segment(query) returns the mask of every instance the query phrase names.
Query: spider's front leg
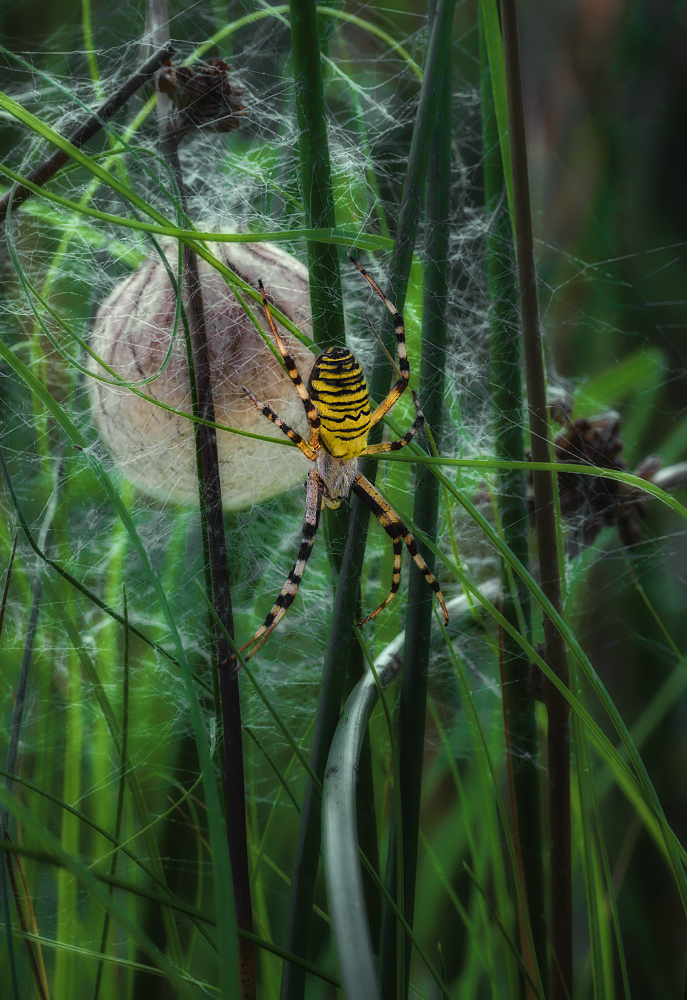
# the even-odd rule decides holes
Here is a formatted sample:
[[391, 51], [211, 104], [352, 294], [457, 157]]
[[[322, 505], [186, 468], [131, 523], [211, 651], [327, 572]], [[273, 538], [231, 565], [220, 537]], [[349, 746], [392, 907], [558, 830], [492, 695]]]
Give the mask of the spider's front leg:
[[303, 383], [295, 362], [289, 354], [287, 346], [279, 334], [271, 314], [269, 304], [263, 284], [260, 279], [259, 287], [267, 320], [288, 374], [292, 381], [302, 401], [310, 430], [309, 446], [313, 449], [317, 449], [319, 441], [320, 418], [317, 410], [309, 396], [306, 388]]
[[414, 538], [393, 509], [370, 482], [359, 473], [352, 487], [352, 491], [362, 499], [375, 515], [387, 534], [392, 539], [394, 551], [394, 561], [392, 581], [390, 592], [380, 606], [359, 624], [364, 624], [373, 618], [388, 605], [398, 590], [400, 583], [402, 543], [406, 545], [416, 565], [435, 594], [441, 606], [446, 625], [449, 619], [446, 605], [439, 584], [419, 552]]
[[306, 510], [302, 534], [302, 540], [297, 559], [264, 623], [239, 651], [243, 651], [258, 642], [245, 659], [249, 660], [265, 641], [294, 601], [304, 571], [313, 546], [320, 519], [324, 486], [317, 472], [313, 467], [308, 475], [306, 499]]
[[395, 332], [398, 362], [399, 378], [384, 400], [371, 415], [370, 426], [373, 426], [381, 420], [397, 401], [409, 384], [410, 372], [406, 346], [404, 321], [401, 314], [396, 307], [384, 294], [376, 282], [358, 262], [349, 253], [349, 259], [367, 281], [383, 302], [387, 309], [391, 314]]
[[255, 405], [265, 417], [275, 424], [290, 440], [294, 442], [303, 453], [313, 462], [316, 457], [316, 450], [308, 443], [295, 431], [282, 421], [271, 407], [261, 401], [248, 389], [242, 385], [242, 390]]
[[422, 428], [425, 419], [417, 395], [413, 390], [412, 395], [417, 413], [415, 420], [407, 432], [399, 440], [388, 441], [368, 446], [363, 454], [368, 455], [388, 453], [398, 450], [406, 446], [414, 437], [418, 430]]

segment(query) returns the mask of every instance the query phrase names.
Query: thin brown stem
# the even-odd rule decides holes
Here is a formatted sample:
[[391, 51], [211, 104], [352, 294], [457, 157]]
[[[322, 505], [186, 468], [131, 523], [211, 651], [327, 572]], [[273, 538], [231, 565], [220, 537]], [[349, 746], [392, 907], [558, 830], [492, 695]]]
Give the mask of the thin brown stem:
[[[116, 113], [171, 57], [174, 51], [171, 42], [167, 42], [159, 48], [104, 102], [80, 125], [68, 137], [70, 143], [77, 148], [83, 147]], [[36, 167], [28, 176], [28, 180], [41, 187], [52, 179], [69, 160], [69, 155], [61, 150], [56, 150], [53, 154]], [[4, 194], [0, 201], [0, 222], [5, 218], [10, 201], [14, 210], [32, 196], [32, 191], [22, 185]]]
[[[237, 923], [240, 930], [252, 933], [253, 926], [247, 844], [243, 755], [238, 671], [232, 669], [234, 658], [227, 636], [234, 636], [233, 617], [225, 534], [216, 429], [208, 424], [195, 424], [201, 514], [206, 564], [209, 568], [211, 597], [217, 620], [213, 625], [216, 665], [219, 672], [224, 745], [224, 772], [227, 835], [232, 874]], [[191, 379], [194, 415], [211, 423], [215, 420], [210, 358], [201, 283], [196, 254], [185, 245], [183, 251], [183, 275], [190, 341], [189, 371]], [[187, 217], [185, 190], [178, 152], [179, 135], [175, 128], [170, 97], [158, 90], [157, 110], [163, 156], [171, 168], [178, 191], [182, 214]], [[255, 954], [253, 942], [239, 937], [239, 957], [242, 1000], [254, 1000], [256, 995]], [[150, 16], [157, 44], [163, 42], [160, 36], [168, 30], [165, 0], [153, 0], [150, 6]]]
[[[514, 216], [520, 303], [532, 457], [535, 462], [552, 462], [549, 437], [545, 374], [539, 318], [531, 214], [516, 5], [516, 0], [501, 0], [502, 24], [506, 76], [513, 185]], [[572, 906], [570, 808], [570, 731], [568, 702], [551, 685], [547, 696], [548, 734], [550, 892], [550, 936], [552, 955], [550, 966], [550, 1000], [559, 1000], [572, 995]], [[562, 612], [553, 475], [548, 472], [533, 472], [533, 480], [537, 537], [542, 589], [557, 611]], [[567, 687], [569, 680], [565, 641], [546, 615], [543, 620], [547, 663]]]

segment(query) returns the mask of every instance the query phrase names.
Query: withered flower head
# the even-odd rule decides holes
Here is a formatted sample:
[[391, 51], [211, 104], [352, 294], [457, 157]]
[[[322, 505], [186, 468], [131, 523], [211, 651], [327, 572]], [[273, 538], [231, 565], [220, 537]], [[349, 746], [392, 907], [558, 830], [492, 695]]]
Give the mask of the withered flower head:
[[[634, 545], [642, 539], [642, 519], [646, 516], [646, 494], [619, 481], [597, 476], [558, 472], [561, 512], [565, 518], [577, 522], [574, 534], [576, 543], [586, 546], [591, 543], [603, 526], [616, 525], [624, 545]], [[554, 461], [565, 464], [590, 465], [615, 471], [627, 471], [627, 464], [622, 456], [623, 444], [620, 434], [621, 417], [614, 411], [609, 411], [596, 417], [572, 419], [563, 417], [564, 426], [554, 437]], [[647, 456], [634, 472], [637, 476], [650, 480], [662, 461], [655, 456]]]
[[218, 59], [209, 63], [199, 62], [192, 67], [167, 63], [162, 69], [158, 77], [158, 88], [170, 97], [175, 107], [175, 123], [178, 131], [183, 132], [197, 127], [218, 132], [227, 132], [238, 128], [244, 108], [240, 100], [243, 90], [230, 83], [230, 69], [227, 63]]

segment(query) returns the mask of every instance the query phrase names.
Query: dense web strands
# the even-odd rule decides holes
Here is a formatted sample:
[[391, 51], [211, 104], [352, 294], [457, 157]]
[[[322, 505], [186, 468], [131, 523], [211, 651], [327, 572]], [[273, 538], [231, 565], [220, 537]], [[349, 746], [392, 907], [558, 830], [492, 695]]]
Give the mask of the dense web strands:
[[[264, 623], [300, 545], [310, 463], [247, 401], [244, 384], [302, 436], [309, 432], [300, 401], [274, 350], [257, 283], [263, 280], [277, 327], [306, 382], [316, 353], [312, 348], [296, 114], [285, 9], [259, 10], [231, 29], [194, 7], [171, 12], [176, 65], [222, 59], [241, 93], [243, 112], [232, 132], [187, 131], [178, 149], [189, 203], [184, 219], [173, 177], [159, 154], [150, 84], [136, 94], [72, 165], [8, 216], [7, 249], [0, 267], [0, 337], [53, 398], [32, 394], [5, 358], [0, 369], [0, 441], [10, 479], [0, 478], [0, 565], [7, 567], [16, 529], [18, 542], [3, 622], [2, 765], [22, 662], [30, 663], [19, 747], [19, 773], [72, 809], [21, 793], [45, 827], [59, 832], [64, 848], [110, 873], [112, 836], [131, 852], [119, 852], [115, 877], [163, 896], [169, 888], [207, 917], [211, 874], [188, 695], [150, 576], [96, 474], [102, 466], [114, 485], [169, 602], [195, 682], [210, 751], [221, 759], [203, 582], [203, 549], [197, 507], [182, 294], [177, 230], [195, 226], [208, 319], [219, 330], [218, 367], [226, 366], [227, 404], [217, 403], [217, 422], [247, 432], [243, 437], [218, 429], [237, 646]], [[427, 736], [429, 829], [451, 828], [455, 854], [440, 861], [452, 873], [467, 857], [481, 885], [493, 885], [500, 920], [513, 915], [494, 794], [505, 765], [497, 628], [463, 590], [461, 573], [498, 602], [499, 553], [451, 490], [460, 490], [498, 533], [492, 469], [443, 467], [435, 575], [451, 614], [447, 633], [432, 625]], [[346, 324], [346, 344], [369, 384], [385, 307], [343, 256], [349, 249], [385, 293], [426, 42], [426, 25], [406, 37], [374, 22], [375, 31], [328, 11], [323, 67]], [[241, 674], [256, 929], [272, 941], [285, 922], [298, 817], [335, 585], [321, 523], [302, 588], [275, 631]], [[450, 199], [449, 282], [442, 458], [479, 461], [493, 456], [489, 376], [490, 307], [485, 266], [486, 243], [494, 221], [484, 210], [479, 88], [455, 69]], [[685, 588], [683, 526], [652, 519], [653, 499], [619, 513], [611, 498], [634, 504], [639, 494], [580, 482], [565, 470], [562, 512], [569, 608], [580, 609], [590, 564], [601, 562], [595, 599], [620, 626], [616, 598], [646, 574], [668, 574], [679, 595]], [[602, 454], [611, 469], [646, 469], [642, 435], [660, 388], [679, 368], [638, 335], [631, 349], [583, 384], [557, 377], [551, 357], [548, 382], [557, 398], [572, 392], [573, 409], [552, 425], [565, 463]], [[97, 25], [94, 48], [69, 29], [45, 51], [3, 57], [1, 89], [42, 123], [65, 137], [142, 62], [143, 20], [132, 10], [119, 38]], [[370, 658], [403, 654], [404, 605], [415, 564], [404, 555], [399, 581], [393, 546], [373, 517], [362, 579], [362, 617], [384, 601], [392, 578], [398, 596], [361, 630]], [[548, 247], [541, 292], [544, 326], [567, 333], [592, 321], [567, 290], [599, 276], [614, 294], [629, 284], [614, 258], [592, 266], [572, 252]], [[68, 945], [100, 954], [102, 927], [67, 878], [56, 878], [33, 897], [40, 933], [49, 927]], [[212, 985], [215, 958], [209, 924], [162, 921], [157, 902], [139, 901], [141, 925], [153, 940], [161, 923], [176, 965]], [[412, 389], [422, 405], [421, 362], [423, 223], [403, 313]], [[416, 478], [410, 461], [379, 461], [376, 486], [410, 532]], [[29, 173], [53, 147], [25, 121], [3, 161], [2, 189]], [[371, 725], [380, 828], [388, 836], [393, 766], [381, 714]], [[453, 884], [428, 850], [418, 880], [416, 913], [433, 913], [429, 887]], [[66, 951], [48, 961], [54, 996], [89, 976]], [[599, 662], [613, 662], [621, 640], [590, 612], [585, 625]], [[384, 440], [401, 438], [417, 417], [410, 391], [390, 411]], [[594, 324], [596, 340], [626, 343], [629, 333], [609, 308]], [[461, 894], [473, 936], [489, 923], [486, 904]], [[260, 958], [265, 996], [278, 996], [280, 961]], [[517, 980], [498, 940], [495, 990]], [[402, 450], [408, 460], [432, 453], [431, 427]], [[104, 970], [101, 997], [128, 996], [115, 972]], [[327, 926], [317, 913], [313, 931], [318, 964], [335, 975], [319, 942]], [[671, 662], [674, 651], [665, 635], [648, 639], [632, 626], [643, 649], [654, 643]], [[603, 436], [603, 447], [577, 447], [585, 427]], [[447, 804], [446, 785], [462, 790], [460, 816]], [[213, 240], [231, 234], [265, 236], [254, 244]], [[84, 441], [68, 440], [58, 414], [65, 414]], [[627, 550], [619, 548], [617, 523], [632, 524]], [[662, 696], [672, 705], [682, 690], [677, 674]], [[610, 410], [621, 411], [625, 452], [616, 450], [621, 431]], [[489, 778], [479, 724], [496, 774]], [[591, 531], [584, 510], [602, 506]], [[196, 965], [182, 961], [191, 935]], [[682, 458], [677, 438], [665, 461]], [[470, 49], [470, 31], [455, 46]], [[111, 184], [87, 164], [109, 172]]]
[[[81, 359], [92, 372], [98, 364], [87, 360], [73, 334], [88, 341], [94, 314], [117, 283], [153, 262], [164, 271], [159, 253], [145, 234], [78, 213], [72, 208], [34, 197], [14, 219], [10, 235], [25, 285], [9, 275], [2, 305], [6, 334], [42, 372], [57, 398], [91, 437], [92, 447], [116, 477], [119, 473], [93, 433], [86, 392], [133, 399], [127, 388], [96, 386], [67, 359]], [[299, 193], [294, 171], [297, 132], [290, 79], [275, 72], [288, 47], [281, 25], [259, 22], [231, 57], [245, 109], [240, 128], [231, 138], [199, 132], [180, 146], [192, 220], [212, 220], [203, 231], [217, 231], [227, 219], [234, 229], [279, 233], [299, 221]], [[354, 85], [334, 45], [327, 89], [331, 130], [331, 152], [340, 218], [357, 229], [386, 232], [403, 164], [404, 139], [414, 111], [415, 78], [405, 59], [356, 52], [354, 39], [346, 38], [346, 56], [357, 61]], [[488, 373], [488, 319], [483, 262], [488, 220], [479, 206], [477, 91], [465, 89], [454, 94], [454, 110], [462, 123], [461, 156], [454, 174], [451, 240], [450, 342], [447, 346], [447, 427], [443, 453], [468, 458], [490, 453], [490, 424], [486, 402]], [[245, 636], [264, 615], [263, 601], [254, 597], [283, 577], [300, 530], [302, 485], [255, 511], [235, 514], [235, 566], [243, 578], [236, 596], [239, 624]], [[67, 454], [63, 489], [78, 512], [60, 525], [65, 547], [65, 567], [79, 579], [88, 577], [96, 589], [111, 580], [112, 602], [118, 603], [115, 584], [126, 549], [105, 505], [92, 501], [89, 475], [79, 455]], [[147, 545], [173, 584], [179, 609], [195, 604], [194, 583], [200, 568], [197, 531], [193, 512], [176, 506], [179, 491], [168, 490], [170, 470], [146, 492], [132, 490], [121, 480]], [[54, 484], [51, 421], [37, 403], [32, 412], [15, 380], [5, 378], [4, 442], [30, 522], [37, 525]], [[157, 155], [143, 91], [111, 133], [111, 146], [129, 148], [121, 163], [128, 184], [176, 225], [172, 181]], [[325, 560], [314, 555], [308, 570], [308, 586], [279, 630], [299, 670], [292, 675], [289, 712], [308, 714], [295, 692], [304, 684], [330, 609], [330, 579]], [[92, 83], [51, 69], [49, 75], [20, 83], [13, 95], [60, 132], [66, 133], [93, 100]], [[344, 275], [349, 345], [368, 371], [376, 341], [364, 319], [379, 323], [379, 309], [363, 297], [354, 276]], [[116, 192], [72, 170], [50, 187], [73, 204], [132, 219]], [[474, 578], [494, 573], [497, 560], [472, 523], [460, 521], [462, 563]], [[376, 595], [386, 580], [384, 539], [373, 531], [367, 558], [368, 588]], [[405, 467], [386, 466], [386, 483], [402, 507], [410, 508], [412, 481]], [[35, 138], [15, 146], [10, 164], [25, 174], [40, 154]], [[101, 57], [101, 75], [110, 89], [125, 75], [114, 50]], [[405, 312], [410, 352], [417, 351], [419, 306], [411, 291]], [[137, 591], [133, 576], [131, 602], [145, 624], [152, 624], [145, 589]], [[190, 645], [202, 634], [201, 616], [182, 614]], [[128, 368], [117, 373], [127, 381], [151, 376], [151, 369], [134, 373]], [[391, 636], [399, 619], [392, 612], [380, 635]], [[39, 325], [38, 316], [67, 356], [60, 355]], [[178, 60], [193, 53], [187, 43], [175, 42]], [[467, 490], [480, 490], [480, 476], [462, 479]], [[383, 282], [383, 258], [377, 259], [372, 272]], [[174, 255], [165, 250], [171, 275], [178, 274]], [[158, 386], [153, 382], [139, 390], [155, 397]], [[183, 353], [182, 322], [177, 318], [177, 340]], [[268, 479], [275, 474], [268, 461], [262, 464]], [[404, 45], [411, 54], [418, 40], [410, 38]], [[104, 620], [97, 628], [107, 633], [113, 626]], [[411, 407], [395, 418], [402, 426]], [[255, 433], [270, 433], [256, 420]], [[293, 478], [305, 478], [307, 462]], [[154, 360], [161, 366], [165, 352], [159, 351]], [[19, 638], [21, 616], [13, 620]], [[88, 621], [96, 612], [86, 607]]]
[[[3, 307], [10, 322], [21, 316], [32, 359], [44, 367], [59, 400], [74, 407], [77, 419], [90, 431], [86, 389], [96, 405], [96, 420], [103, 429], [104, 397], [149, 408], [93, 359], [87, 357], [73, 335], [89, 342], [95, 313], [105, 305], [108, 322], [114, 321], [107, 297], [136, 271], [145, 279], [146, 268], [156, 267], [169, 289], [179, 266], [165, 243], [166, 263], [147, 236], [34, 196], [14, 219], [11, 234], [24, 284], [13, 281]], [[245, 108], [240, 128], [232, 139], [201, 132], [187, 139], [179, 149], [189, 198], [189, 216], [207, 232], [227, 228], [278, 232], [292, 225], [298, 213], [299, 194], [294, 174], [294, 145], [297, 132], [289, 80], [263, 68], [288, 51], [281, 27], [260, 21], [231, 61]], [[356, 86], [350, 89], [344, 62], [329, 77], [327, 96], [331, 112], [331, 151], [337, 186], [337, 209], [357, 229], [385, 229], [393, 210], [394, 186], [401, 176], [404, 134], [414, 112], [415, 78], [405, 59], [382, 59], [373, 52], [357, 62]], [[473, 423], [469, 435], [456, 423], [454, 443], [474, 454], [488, 447], [487, 421], [474, 418], [484, 407], [485, 364], [483, 292], [476, 247], [483, 239], [485, 223], [457, 212], [453, 252], [456, 272], [468, 272], [452, 308], [458, 317], [449, 370], [453, 407]], [[128, 185], [176, 225], [172, 180], [157, 155], [149, 117], [134, 132], [129, 123], [141, 118], [149, 90], [128, 105], [125, 121], [112, 128], [110, 141], [115, 150], [125, 143], [129, 152], [118, 161]], [[173, 461], [164, 471], [161, 444], [150, 441], [150, 463], [142, 452], [143, 473], [138, 473], [131, 455], [113, 447], [123, 473], [145, 489], [131, 492], [131, 501], [143, 523], [148, 543], [162, 554], [168, 551], [167, 524], [175, 521], [162, 502], [192, 501], [191, 484], [178, 491]], [[151, 360], [144, 365], [114, 363], [111, 351], [100, 350], [102, 321], [95, 319], [96, 337], [90, 345], [120, 378], [155, 399], [183, 348], [183, 319], [173, 316], [174, 296], [168, 290], [166, 325], [176, 326], [176, 352], [164, 368], [168, 341], [158, 335], [147, 297], [131, 303], [132, 322], [151, 326]], [[298, 489], [272, 504], [259, 519], [251, 517], [252, 538], [242, 556], [253, 594], [259, 579], [270, 580], [288, 550], [281, 518], [292, 543], [298, 532], [298, 519], [285, 513], [298, 508]], [[35, 78], [35, 103], [22, 85], [14, 93], [63, 135], [92, 103], [92, 84], [51, 70], [45, 78]], [[71, 170], [49, 188], [70, 202], [118, 217], [134, 216], [123, 210], [121, 196], [85, 175]], [[346, 311], [351, 350], [368, 367], [376, 345], [362, 312], [370, 309], [370, 321], [380, 322], [376, 304], [361, 301], [360, 288], [346, 275]], [[69, 570], [92, 560], [94, 543], [101, 537], [106, 559], [109, 518], [105, 509], [95, 507], [84, 513], [70, 543]], [[36, 452], [25, 456], [23, 477], [34, 462], [48, 493], [50, 430], [45, 414], [36, 413], [36, 427], [43, 430]], [[107, 76], [116, 54], [107, 52], [101, 60], [101, 86], [114, 87], [125, 72]], [[39, 154], [16, 147], [12, 159], [17, 169], [26, 173]], [[77, 456], [68, 456], [66, 482], [85, 478]], [[68, 295], [72, 306], [57, 319], [48, 312], [59, 295]], [[75, 372], [72, 359], [79, 360], [90, 372], [97, 371], [108, 386]], [[132, 435], [115, 409], [115, 417], [105, 416], [131, 443]], [[409, 496], [409, 476], [391, 472], [396, 487]], [[417, 334], [418, 313], [410, 302], [409, 343]], [[29, 415], [15, 410], [15, 423], [24, 430], [28, 447]], [[178, 410], [188, 411], [188, 401], [181, 395], [164, 400]], [[94, 448], [115, 474], [109, 454], [94, 437]], [[184, 418], [171, 416], [168, 435], [173, 440]], [[175, 41], [176, 59], [181, 61], [194, 50]], [[327, 575], [315, 561], [309, 570], [311, 582]], [[65, 357], [46, 339], [31, 304]], [[474, 112], [475, 99], [458, 96], [468, 116]], [[464, 181], [456, 190], [461, 203], [472, 197]], [[296, 464], [297, 456], [281, 447], [280, 460]], [[373, 547], [370, 552], [371, 573], [381, 572]], [[259, 421], [249, 430], [274, 437]], [[271, 480], [276, 471], [263, 459], [264, 474]], [[249, 518], [237, 514], [240, 537]], [[186, 564], [184, 578], [193, 579], [192, 562]], [[368, 177], [359, 169], [362, 148]], [[323, 613], [329, 603], [324, 593], [320, 599]], [[412, 37], [406, 47], [411, 54], [417, 42]], [[47, 102], [55, 94], [61, 95], [58, 105]], [[382, 260], [374, 272], [383, 280]], [[408, 412], [401, 409], [396, 420], [404, 421]], [[461, 371], [470, 374], [465, 390]], [[305, 478], [306, 466], [292, 478]], [[305, 331], [299, 314], [291, 317]], [[303, 365], [309, 352], [301, 346]], [[12, 389], [5, 398], [13, 407]], [[227, 415], [220, 423], [235, 424]]]
[[[91, 438], [93, 448], [115, 476], [120, 475], [93, 432], [87, 400], [92, 381], [78, 373], [70, 359], [86, 359], [73, 334], [87, 341], [94, 313], [118, 282], [160, 255], [145, 234], [76, 212], [74, 208], [34, 197], [14, 219], [9, 236], [22, 272], [23, 285], [7, 268], [2, 305], [5, 336], [44, 377], [56, 397]], [[299, 220], [299, 193], [294, 171], [297, 131], [290, 78], [275, 71], [288, 51], [285, 29], [276, 21], [259, 20], [234, 51], [230, 63], [243, 90], [244, 116], [239, 130], [230, 138], [198, 132], [180, 148], [192, 220], [212, 219], [212, 230], [228, 219], [234, 228], [279, 233]], [[416, 79], [406, 59], [356, 47], [357, 36], [346, 36], [345, 58], [334, 40], [327, 89], [338, 212], [351, 227], [384, 233], [393, 216], [408, 127], [413, 115]], [[451, 238], [451, 339], [447, 347], [448, 421], [445, 454], [469, 458], [490, 453], [490, 434], [486, 408], [488, 316], [483, 269], [484, 243], [489, 222], [479, 207], [477, 144], [478, 92], [466, 88], [454, 96], [454, 108], [463, 128], [459, 164], [455, 170]], [[114, 604], [127, 548], [106, 506], [94, 495], [85, 461], [71, 449], [65, 457], [63, 492], [72, 511], [56, 529], [68, 571], [97, 588], [109, 586]], [[278, 499], [235, 517], [235, 564], [244, 578], [237, 594], [239, 620], [245, 634], [264, 614], [256, 594], [283, 575], [298, 537], [303, 489], [300, 485]], [[30, 404], [15, 380], [4, 374], [4, 445], [29, 522], [37, 528], [54, 486], [55, 442], [51, 421], [39, 403]], [[198, 570], [198, 541], [193, 512], [166, 504], [165, 478], [147, 493], [132, 490], [121, 480], [140, 529], [162, 572], [170, 574], [179, 608], [188, 608]], [[148, 118], [143, 118], [148, 93], [143, 92], [109, 134], [115, 151], [126, 142], [127, 154], [117, 160], [128, 184], [175, 225], [177, 220], [170, 177], [158, 159]], [[77, 56], [69, 56], [69, 72], [53, 61], [45, 74], [15, 78], [13, 96], [64, 135], [93, 103], [94, 88]], [[285, 644], [300, 665], [310, 663], [330, 607], [330, 579], [325, 561], [313, 555], [307, 588], [281, 628]], [[49, 188], [73, 204], [119, 217], [135, 218], [115, 192], [80, 172], [69, 171]], [[370, 308], [373, 323], [380, 319], [352, 277], [344, 276], [349, 345], [364, 367], [370, 363], [375, 342], [362, 314]], [[472, 524], [460, 523], [462, 562], [472, 576], [492, 573], [497, 561]], [[381, 590], [385, 576], [383, 538], [373, 533], [367, 561], [368, 587]], [[8, 164], [25, 174], [43, 152], [34, 136], [17, 143]], [[399, 504], [408, 508], [412, 481], [403, 467], [389, 466], [385, 478]], [[117, 47], [100, 55], [100, 76], [109, 90], [125, 76]], [[148, 626], [154, 623], [145, 588], [136, 590], [136, 564], [131, 565], [132, 615]], [[406, 311], [409, 351], [417, 350], [418, 303], [411, 293]], [[189, 643], [194, 645], [203, 627], [198, 615], [182, 615]], [[20, 610], [7, 616], [6, 633], [21, 637]], [[293, 674], [292, 693], [307, 681], [308, 671]], [[188, 43], [175, 42], [178, 60], [192, 55]], [[98, 620], [95, 636], [112, 630], [111, 622]], [[412, 55], [420, 38], [408, 38], [403, 47]], [[345, 59], [355, 59], [356, 75], [352, 82]], [[39, 317], [65, 355], [48, 341]], [[289, 711], [306, 715], [295, 696]], [[128, 389], [109, 387], [108, 392], [126, 397]], [[93, 621], [96, 611], [86, 606], [81, 613]], [[195, 36], [203, 37], [202, 24], [195, 23]], [[53, 636], [50, 648], [59, 649], [61, 640]], [[382, 257], [375, 273], [383, 281]], [[255, 433], [265, 434], [265, 428], [256, 421]]]

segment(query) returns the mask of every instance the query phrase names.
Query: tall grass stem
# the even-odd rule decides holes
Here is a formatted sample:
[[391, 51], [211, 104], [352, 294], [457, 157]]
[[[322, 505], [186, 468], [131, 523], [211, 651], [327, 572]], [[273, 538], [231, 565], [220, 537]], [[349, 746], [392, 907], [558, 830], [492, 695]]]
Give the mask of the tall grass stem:
[[[292, 57], [299, 133], [300, 184], [307, 228], [335, 229], [336, 224], [330, 164], [319, 27], [315, 0], [290, 0]], [[292, 879], [286, 949], [303, 958], [307, 957], [313, 901], [318, 868], [321, 834], [321, 793], [309, 779], [302, 806], [298, 844]], [[346, 343], [338, 252], [335, 245], [307, 240], [313, 339], [319, 350]], [[337, 643], [335, 655], [331, 656], [332, 635], [325, 662], [310, 763], [319, 783], [323, 780], [327, 753], [340, 711], [348, 652]], [[325, 534], [330, 561], [341, 579], [348, 580], [348, 570], [341, 564], [346, 532], [345, 513], [340, 511], [325, 511]], [[295, 963], [284, 962], [280, 994], [286, 1000], [300, 1000], [305, 991], [305, 970]], [[352, 616], [359, 585], [357, 576], [351, 583]]]
[[[449, 225], [451, 178], [451, 68], [447, 53], [439, 90], [439, 106], [428, 171], [421, 374], [420, 380], [421, 400], [426, 422], [431, 429], [436, 446], [440, 451], [444, 400], [444, 373], [447, 343], [447, 311], [449, 279]], [[398, 750], [403, 836], [403, 903], [407, 924], [413, 926], [421, 796], [425, 754], [425, 723], [434, 598], [421, 573], [413, 566], [410, 573], [406, 622], [405, 665], [399, 703], [398, 732]], [[436, 541], [439, 506], [440, 485], [429, 469], [421, 466], [416, 472], [415, 487], [414, 520], [424, 533]], [[404, 996], [408, 992], [411, 954], [410, 943], [406, 941]], [[430, 550], [419, 540], [418, 548], [432, 573], [435, 560]]]
[[[292, 53], [299, 135], [300, 181], [306, 217], [306, 224], [309, 229], [333, 229], [336, 225], [331, 176], [320, 40], [316, 0], [290, 0]], [[320, 350], [345, 343], [342, 293], [337, 246], [307, 240], [314, 341]]]
[[[396, 227], [388, 294], [399, 311], [403, 310], [420, 218], [425, 206], [430, 158], [433, 150], [445, 75], [450, 65], [455, 0], [436, 0], [430, 7], [429, 37], [423, 78], [415, 121], [401, 206]], [[390, 905], [384, 904], [380, 953], [380, 972], [383, 997], [387, 1000], [396, 997], [399, 980], [405, 977], [406, 961], [400, 962], [397, 920]], [[391, 375], [384, 351], [391, 344], [391, 323], [386, 317], [371, 383], [372, 398], [381, 398], [388, 391]], [[397, 837], [392, 834], [389, 846], [385, 884], [391, 898], [398, 901], [399, 874]], [[365, 468], [365, 473], [373, 483], [377, 470]], [[371, 441], [381, 438], [381, 427], [378, 438], [371, 436]], [[413, 851], [417, 850], [417, 831]], [[422, 728], [424, 740], [424, 714]]]
[[[502, 0], [501, 7], [511, 153], [516, 250], [532, 459], [537, 462], [551, 461], [544, 362], [540, 327], [530, 201], [526, 138], [520, 63], [516, 0]], [[568, 703], [558, 691], [547, 685], [550, 894], [550, 1000], [562, 1000], [573, 993], [572, 949], [572, 896], [570, 790], [570, 724]], [[542, 590], [557, 612], [562, 612], [562, 603], [553, 473], [535, 471], [533, 479], [537, 540]], [[564, 687], [570, 685], [565, 641], [546, 614], [543, 619], [547, 662]]]
[[[248, 857], [242, 735], [238, 672], [234, 669], [235, 659], [223, 631], [213, 625], [216, 670], [219, 674], [224, 755], [225, 817], [233, 884], [237, 926], [252, 934], [253, 924]], [[234, 636], [233, 616], [225, 534], [216, 429], [206, 424], [194, 424], [197, 456], [199, 460], [199, 497], [206, 566], [206, 575], [209, 563], [213, 606], [228, 635]], [[215, 415], [212, 382], [212, 369], [206, 329], [203, 299], [197, 259], [192, 249], [183, 245], [183, 275], [187, 293], [188, 316], [192, 361], [189, 365], [196, 415], [205, 421], [214, 422]], [[158, 91], [157, 109], [162, 152], [171, 169], [179, 192], [180, 208], [184, 217], [188, 216], [170, 97]], [[252, 942], [241, 936], [238, 943], [241, 996], [246, 1000], [254, 1000], [256, 995], [255, 952]], [[163, 44], [168, 27], [166, 0], [150, 0], [150, 19], [158, 44]]]
[[[480, 18], [481, 84], [484, 196], [490, 224], [487, 240], [487, 279], [490, 319], [491, 388], [495, 456], [504, 461], [524, 461], [523, 405], [521, 370], [522, 360], [517, 311], [517, 290], [514, 269], [512, 231], [509, 218], [504, 171], [483, 19]], [[540, 969], [545, 969], [546, 938], [544, 931], [544, 883], [542, 861], [541, 805], [535, 701], [528, 691], [529, 665], [526, 655], [507, 633], [502, 632], [502, 689], [515, 804], [513, 835], [522, 861], [530, 923]], [[521, 562], [528, 562], [528, 518], [525, 475], [521, 470], [498, 471], [496, 504], [504, 540]], [[529, 594], [520, 580], [515, 580], [507, 561], [500, 559], [503, 596], [502, 614], [516, 628], [523, 622], [529, 637], [531, 617]]]

